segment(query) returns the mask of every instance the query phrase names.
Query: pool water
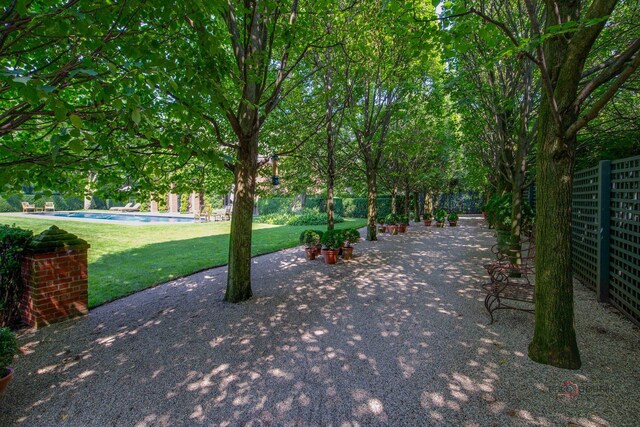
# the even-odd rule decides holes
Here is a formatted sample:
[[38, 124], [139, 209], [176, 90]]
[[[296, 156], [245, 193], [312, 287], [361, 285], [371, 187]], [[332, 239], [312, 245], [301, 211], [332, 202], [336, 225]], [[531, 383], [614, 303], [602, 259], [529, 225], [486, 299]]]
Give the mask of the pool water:
[[29, 215], [47, 216], [68, 218], [87, 219], [109, 220], [120, 221], [125, 221], [139, 223], [193, 223], [194, 219], [190, 218], [161, 216], [129, 214], [95, 213], [85, 212], [40, 212]]

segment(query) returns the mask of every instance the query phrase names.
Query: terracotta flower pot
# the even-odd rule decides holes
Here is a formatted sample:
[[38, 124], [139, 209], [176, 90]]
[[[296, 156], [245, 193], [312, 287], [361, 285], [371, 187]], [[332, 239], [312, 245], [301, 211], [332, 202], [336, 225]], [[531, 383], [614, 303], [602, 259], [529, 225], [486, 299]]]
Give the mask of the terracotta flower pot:
[[388, 225], [387, 228], [388, 228], [388, 232], [393, 235], [397, 235], [398, 233], [398, 226], [396, 225]]
[[458, 226], [457, 225], [457, 221], [449, 221], [449, 225], [452, 227]]
[[5, 376], [1, 378], [0, 379], [0, 395], [3, 395], [7, 386], [11, 381], [13, 378], [14, 369], [9, 367]]
[[398, 229], [399, 232], [401, 233], [405, 233], [407, 228], [407, 224], [399, 224]]
[[353, 257], [353, 248], [352, 246], [346, 247], [345, 245], [342, 250], [342, 256], [344, 260], [351, 260]]
[[321, 254], [322, 244], [321, 246], [320, 244], [315, 246], [315, 250], [316, 256], [319, 256]]
[[483, 218], [485, 221], [487, 218], [487, 212], [485, 211], [482, 212]]
[[314, 260], [317, 254], [316, 253], [316, 248], [314, 247], [310, 248], [306, 248], [305, 253], [306, 251], [306, 256], [307, 260]]
[[428, 220], [423, 220], [425, 226], [431, 226], [432, 222], [432, 220], [430, 219]]
[[322, 254], [324, 258], [324, 262], [327, 264], [335, 264], [337, 261], [338, 253], [339, 255], [339, 250], [322, 249]]
[[440, 228], [444, 227], [444, 223], [445, 224], [443, 220], [443, 222], [437, 221], [436, 224], [436, 226]]
[[387, 228], [383, 225], [379, 225], [378, 228], [378, 232], [383, 233], [385, 233], [386, 229]]

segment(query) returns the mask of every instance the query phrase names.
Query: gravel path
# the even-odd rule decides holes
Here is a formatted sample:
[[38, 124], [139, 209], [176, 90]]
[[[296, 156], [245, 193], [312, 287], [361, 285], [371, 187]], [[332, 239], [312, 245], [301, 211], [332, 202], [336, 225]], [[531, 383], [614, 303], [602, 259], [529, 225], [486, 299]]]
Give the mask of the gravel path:
[[[151, 289], [93, 310], [88, 317], [23, 334], [21, 341], [27, 353], [16, 361], [16, 378], [0, 402], [0, 425], [57, 426], [305, 425], [439, 425], [472, 426], [534, 425], [633, 426], [640, 420], [640, 366], [638, 362], [640, 331], [628, 321], [594, 302], [594, 293], [576, 284], [577, 325], [584, 368], [569, 372], [532, 363], [525, 355], [532, 334], [533, 316], [523, 312], [498, 311], [496, 324], [489, 326], [479, 282], [486, 277], [481, 266], [490, 259], [489, 248], [494, 239], [479, 219], [462, 218], [457, 228], [434, 229], [415, 224], [405, 235], [383, 237], [377, 242], [358, 244], [354, 261], [330, 266], [305, 260], [300, 248], [254, 258], [254, 299], [236, 306], [222, 302], [226, 269], [216, 268]], [[565, 380], [577, 384], [581, 394], [574, 398], [560, 397]]]

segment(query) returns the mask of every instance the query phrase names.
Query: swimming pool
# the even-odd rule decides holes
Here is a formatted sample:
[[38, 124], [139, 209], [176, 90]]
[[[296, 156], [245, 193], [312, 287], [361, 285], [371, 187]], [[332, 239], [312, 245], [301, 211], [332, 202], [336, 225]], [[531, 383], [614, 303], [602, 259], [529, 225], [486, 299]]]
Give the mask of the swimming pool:
[[75, 212], [39, 212], [30, 214], [28, 215], [51, 217], [55, 217], [73, 219], [90, 219], [95, 220], [122, 221], [136, 223], [194, 223], [194, 219], [186, 217], [157, 216], [153, 215], [126, 214], [120, 213]]

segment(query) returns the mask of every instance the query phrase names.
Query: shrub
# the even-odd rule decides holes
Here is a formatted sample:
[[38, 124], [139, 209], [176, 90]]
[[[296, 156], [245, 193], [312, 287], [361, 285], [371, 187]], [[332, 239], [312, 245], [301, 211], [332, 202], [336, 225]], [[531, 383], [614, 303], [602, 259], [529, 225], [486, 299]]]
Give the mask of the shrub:
[[258, 210], [261, 216], [265, 215], [280, 214], [290, 214], [290, 208], [293, 198], [287, 197], [274, 197], [272, 198], [260, 198], [258, 201]]
[[188, 212], [189, 198], [189, 194], [181, 194], [180, 199], [180, 213], [185, 214]]
[[17, 323], [20, 319], [20, 309], [19, 305], [23, 294], [23, 284], [21, 278], [21, 268], [22, 254], [32, 236], [32, 232], [13, 226], [0, 225], [0, 326], [11, 325]]
[[432, 215], [431, 212], [429, 212], [425, 211], [423, 214], [423, 218], [424, 220], [428, 220], [432, 219]]
[[447, 214], [445, 210], [441, 208], [439, 208], [435, 210], [434, 214], [434, 218], [436, 221], [437, 222], [444, 222], [447, 216]]
[[361, 237], [359, 232], [357, 229], [353, 228], [354, 229], [348, 229], [344, 230], [343, 234], [346, 241], [348, 245], [355, 244], [359, 241]]
[[312, 248], [320, 243], [321, 236], [317, 232], [313, 230], [306, 230], [301, 233], [300, 238], [300, 244], [304, 245], [308, 248]]
[[368, 215], [368, 202], [367, 198], [345, 198], [342, 200], [343, 208], [343, 216], [347, 217], [356, 218], [366, 218]]
[[7, 368], [12, 362], [15, 356], [18, 352], [18, 342], [13, 332], [9, 328], [5, 327], [0, 327], [0, 378], [1, 378], [7, 375]]
[[345, 241], [344, 234], [341, 230], [327, 230], [323, 235], [321, 240], [322, 244], [325, 249], [335, 250], [339, 249], [344, 242]]
[[[497, 229], [506, 231], [511, 229], [512, 193], [506, 193], [501, 196], [493, 196], [489, 201], [486, 206], [487, 220], [491, 226]], [[523, 201], [522, 206], [523, 225], [525, 229], [533, 223], [534, 213], [529, 204]]]
[[387, 224], [394, 225], [398, 224], [400, 220], [400, 218], [398, 214], [391, 213], [386, 216], [385, 221]]
[[400, 215], [399, 218], [398, 222], [401, 224], [408, 225], [410, 221], [409, 220], [409, 216], [404, 215]]
[[[307, 210], [302, 215], [286, 214], [280, 214], [260, 215], [254, 219], [255, 222], [276, 225], [302, 226], [311, 225], [323, 225], [328, 223], [327, 213], [322, 213], [316, 210]], [[337, 216], [333, 218], [335, 223], [339, 223], [344, 222], [344, 218]]]
[[447, 218], [449, 222], [450, 221], [454, 221], [452, 222], [458, 221], [459, 217], [455, 212], [453, 212], [449, 214]]

